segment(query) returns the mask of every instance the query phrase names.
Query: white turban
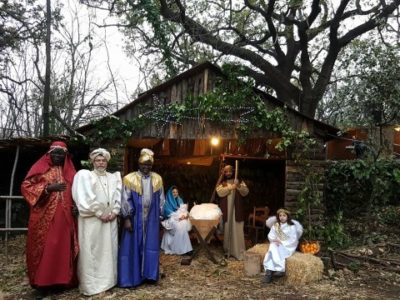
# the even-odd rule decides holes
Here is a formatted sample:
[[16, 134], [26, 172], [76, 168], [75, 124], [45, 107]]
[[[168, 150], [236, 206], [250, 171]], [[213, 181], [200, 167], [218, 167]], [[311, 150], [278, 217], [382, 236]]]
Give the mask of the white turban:
[[140, 163], [142, 163], [150, 161], [152, 163], [154, 163], [154, 154], [152, 150], [145, 148], [143, 148], [140, 153], [139, 162]]
[[95, 161], [93, 160], [98, 156], [102, 156], [108, 161], [109, 161], [111, 157], [109, 152], [105, 149], [103, 148], [99, 148], [92, 151], [89, 156], [91, 161]]

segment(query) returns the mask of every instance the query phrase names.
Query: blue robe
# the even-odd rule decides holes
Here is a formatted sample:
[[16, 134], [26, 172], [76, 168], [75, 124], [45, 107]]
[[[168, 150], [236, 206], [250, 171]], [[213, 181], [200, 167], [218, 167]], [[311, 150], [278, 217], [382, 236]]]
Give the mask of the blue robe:
[[[129, 213], [126, 217], [130, 218], [134, 230], [130, 232], [123, 228], [118, 258], [118, 286], [123, 287], [135, 287], [147, 280], [157, 281], [159, 277], [159, 233], [160, 213], [164, 198], [161, 178], [158, 174], [152, 173], [152, 181], [151, 202], [148, 213], [147, 222], [143, 225], [143, 202], [142, 204], [143, 195], [142, 186], [140, 178], [140, 172], [134, 172], [124, 177], [124, 183], [127, 194], [126, 201], [129, 205]], [[132, 176], [136, 177], [131, 182]], [[145, 227], [146, 233], [144, 234], [144, 229]]]

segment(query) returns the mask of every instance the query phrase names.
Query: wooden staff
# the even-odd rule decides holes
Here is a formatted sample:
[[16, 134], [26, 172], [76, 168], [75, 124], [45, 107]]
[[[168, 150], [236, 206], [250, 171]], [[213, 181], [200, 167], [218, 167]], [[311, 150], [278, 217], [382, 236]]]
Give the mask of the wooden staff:
[[[235, 197], [236, 189], [232, 191], [233, 193], [232, 198], [232, 202], [230, 206], [230, 210], [228, 222], [229, 227], [228, 242], [228, 251], [227, 255], [228, 259], [230, 256], [231, 246], [232, 234], [232, 230], [234, 225], [235, 220], [233, 219], [234, 217], [233, 210], [234, 212], [235, 202]], [[238, 177], [239, 161], [237, 160], [235, 160], [235, 170], [234, 185]], [[230, 225], [229, 223], [230, 221]]]
[[235, 160], [235, 182], [238, 178], [239, 166], [239, 161], [237, 160]]
[[216, 190], [217, 188], [220, 184], [221, 183], [224, 176], [223, 168], [221, 164], [220, 173], [220, 175], [214, 188], [213, 192], [211, 196], [210, 203], [214, 203], [215, 201]]

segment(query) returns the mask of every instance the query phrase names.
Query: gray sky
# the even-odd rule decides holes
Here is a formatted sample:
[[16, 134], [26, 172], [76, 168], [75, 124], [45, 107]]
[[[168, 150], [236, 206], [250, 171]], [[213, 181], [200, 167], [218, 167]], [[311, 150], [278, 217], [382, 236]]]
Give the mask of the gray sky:
[[124, 35], [115, 27], [105, 27], [101, 28], [95, 25], [118, 23], [116, 19], [109, 18], [107, 12], [98, 10], [90, 9], [84, 5], [80, 4], [78, 0], [61, 1], [64, 6], [62, 10], [62, 14], [64, 18], [64, 23], [70, 26], [71, 31], [77, 31], [77, 21], [75, 18], [75, 11], [78, 15], [78, 20], [80, 25], [79, 29], [83, 35], [87, 34], [89, 26], [89, 18], [92, 23], [91, 28], [93, 33], [93, 45], [97, 46], [93, 56], [94, 62], [91, 75], [94, 81], [98, 80], [100, 82], [110, 77], [110, 68], [115, 79], [118, 92], [118, 100], [121, 105], [128, 103], [133, 98], [129, 98], [136, 90], [141, 80], [139, 72], [139, 67], [138, 63], [135, 59], [128, 57], [124, 51]]

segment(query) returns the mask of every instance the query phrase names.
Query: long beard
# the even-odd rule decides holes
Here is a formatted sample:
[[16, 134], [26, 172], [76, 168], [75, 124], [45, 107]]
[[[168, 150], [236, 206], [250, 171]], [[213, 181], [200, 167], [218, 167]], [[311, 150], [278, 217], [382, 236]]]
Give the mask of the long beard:
[[224, 180], [226, 181], [232, 179], [233, 179], [233, 175], [228, 175], [230, 176], [224, 175]]

